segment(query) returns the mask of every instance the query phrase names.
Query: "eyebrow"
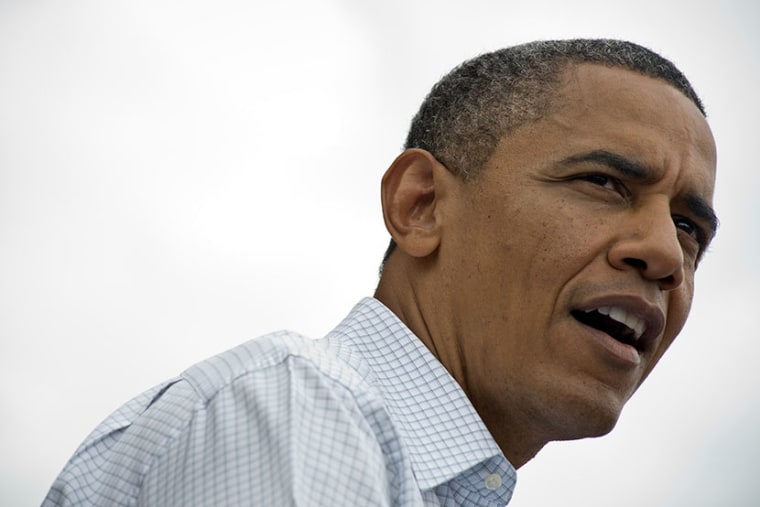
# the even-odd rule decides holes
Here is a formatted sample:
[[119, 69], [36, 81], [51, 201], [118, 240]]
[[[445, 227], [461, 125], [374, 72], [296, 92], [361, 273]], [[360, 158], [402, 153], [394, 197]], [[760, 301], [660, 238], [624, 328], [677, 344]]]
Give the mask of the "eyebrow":
[[709, 229], [709, 235], [708, 240], [712, 240], [716, 234], [719, 223], [719, 220], [714, 210], [700, 197], [693, 194], [688, 194], [685, 201], [687, 207], [696, 215], [707, 222]]
[[652, 172], [645, 166], [623, 156], [603, 150], [597, 150], [572, 156], [561, 161], [561, 164], [566, 165], [587, 162], [595, 162], [609, 167], [627, 177], [637, 180], [644, 180], [650, 177]]
[[[604, 150], [596, 150], [562, 159], [561, 164], [565, 165], [586, 162], [594, 162], [604, 165], [626, 177], [639, 181], [643, 181], [652, 177], [652, 172], [648, 167], [621, 155]], [[696, 194], [690, 193], [685, 196], [684, 202], [691, 212], [707, 223], [709, 228], [708, 235], [708, 240], [712, 239], [716, 234], [719, 222], [715, 211], [703, 198]]]

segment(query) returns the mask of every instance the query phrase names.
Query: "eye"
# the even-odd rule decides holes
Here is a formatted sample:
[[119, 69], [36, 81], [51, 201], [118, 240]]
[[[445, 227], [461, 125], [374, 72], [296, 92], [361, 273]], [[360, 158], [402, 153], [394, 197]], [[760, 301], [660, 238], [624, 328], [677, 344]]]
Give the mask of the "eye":
[[700, 254], [705, 249], [707, 241], [707, 237], [704, 230], [692, 220], [682, 216], [673, 216], [673, 221], [677, 229], [687, 235], [699, 245], [700, 249]]
[[701, 240], [701, 230], [692, 220], [679, 216], [674, 216], [673, 221], [677, 229], [682, 231], [696, 240], [699, 241]]
[[613, 192], [624, 198], [628, 198], [629, 194], [628, 190], [620, 180], [612, 176], [602, 173], [586, 173], [575, 177], [575, 180], [592, 184], [595, 187]]
[[612, 178], [604, 174], [594, 173], [588, 174], [582, 175], [579, 179], [586, 181], [598, 186], [604, 187], [613, 184]]

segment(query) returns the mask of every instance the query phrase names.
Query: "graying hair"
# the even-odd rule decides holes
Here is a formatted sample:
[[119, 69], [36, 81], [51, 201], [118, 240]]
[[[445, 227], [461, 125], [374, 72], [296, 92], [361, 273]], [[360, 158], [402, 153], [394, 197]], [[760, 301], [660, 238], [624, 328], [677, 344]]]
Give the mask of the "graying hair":
[[[705, 110], [701, 101], [685, 76], [671, 61], [640, 45], [626, 41], [606, 39], [575, 39], [567, 40], [538, 41], [511, 47], [480, 55], [459, 65], [437, 83], [427, 96], [412, 121], [404, 148], [420, 148], [429, 152], [452, 172], [465, 180], [474, 178], [492, 155], [500, 139], [525, 123], [538, 120], [547, 114], [561, 82], [562, 73], [568, 65], [590, 63], [629, 70], [667, 82], [691, 100], [705, 116]], [[392, 239], [383, 260], [383, 264], [396, 246]]]

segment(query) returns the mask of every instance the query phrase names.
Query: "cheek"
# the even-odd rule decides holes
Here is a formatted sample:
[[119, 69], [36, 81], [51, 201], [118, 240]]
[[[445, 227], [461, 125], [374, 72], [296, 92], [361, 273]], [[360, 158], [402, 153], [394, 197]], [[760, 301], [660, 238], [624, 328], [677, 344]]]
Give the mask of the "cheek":
[[603, 242], [600, 243], [600, 224], [590, 224], [571, 215], [558, 212], [555, 216], [535, 223], [521, 243], [522, 245], [530, 244], [531, 248], [525, 251], [526, 257], [525, 261], [529, 277], [528, 282], [532, 285], [537, 283], [559, 287], [578, 273], [603, 250]]
[[693, 274], [687, 274], [682, 285], [677, 289], [668, 294], [667, 322], [664, 339], [670, 337], [668, 344], [674, 340], [685, 324], [690, 311], [693, 297], [693, 291], [694, 285]]
[[676, 338], [682, 329], [687, 319], [691, 306], [693, 290], [693, 280], [690, 279], [685, 281], [681, 287], [669, 295], [666, 327], [663, 333], [663, 337], [659, 347], [650, 365], [648, 366], [646, 374], [648, 375]]

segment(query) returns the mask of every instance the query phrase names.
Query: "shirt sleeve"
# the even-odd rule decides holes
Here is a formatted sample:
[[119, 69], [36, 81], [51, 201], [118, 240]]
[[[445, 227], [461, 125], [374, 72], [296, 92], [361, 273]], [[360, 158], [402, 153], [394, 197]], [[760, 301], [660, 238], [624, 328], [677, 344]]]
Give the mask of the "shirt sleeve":
[[[282, 362], [238, 377], [193, 411], [187, 424], [166, 438], [165, 448], [148, 466], [138, 494], [138, 505], [151, 506], [281, 505], [306, 506], [361, 505], [365, 506], [394, 504], [395, 465], [400, 461], [384, 410], [369, 397], [356, 393], [318, 371], [309, 360], [291, 355]], [[149, 409], [157, 414], [172, 408], [160, 400]], [[152, 431], [150, 424], [144, 424], [140, 431], [147, 433]]]

